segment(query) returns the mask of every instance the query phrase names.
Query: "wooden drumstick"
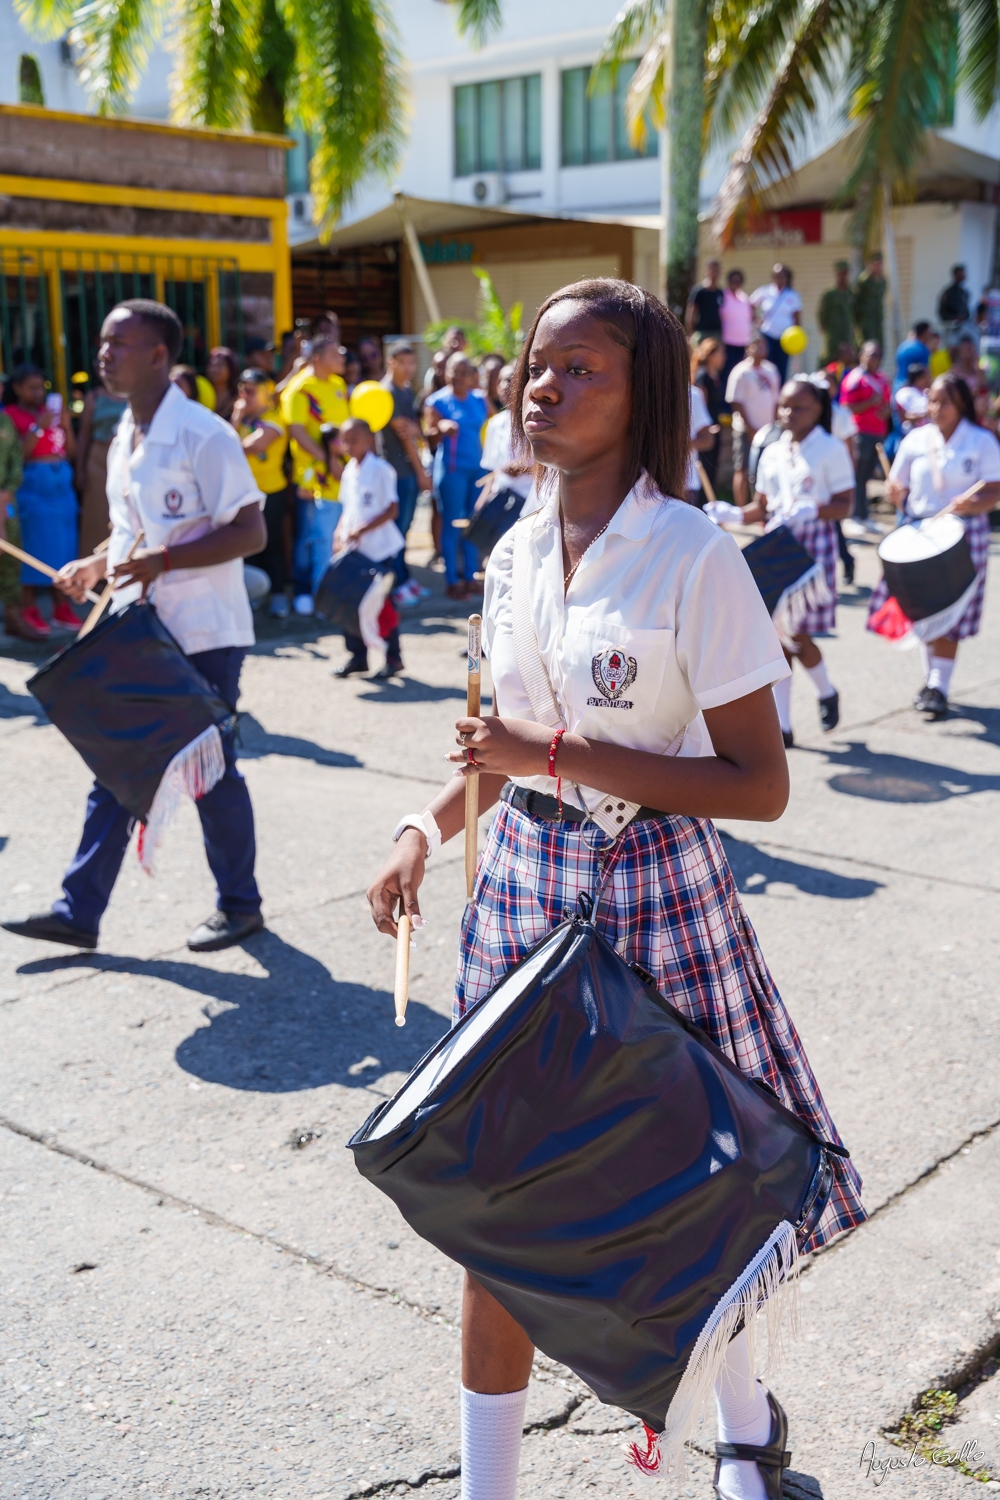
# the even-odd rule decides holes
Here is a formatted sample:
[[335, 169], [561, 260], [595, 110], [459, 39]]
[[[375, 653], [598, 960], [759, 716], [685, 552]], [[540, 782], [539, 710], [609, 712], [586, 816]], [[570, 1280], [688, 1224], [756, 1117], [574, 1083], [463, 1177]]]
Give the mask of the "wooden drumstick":
[[701, 460], [696, 460], [696, 468], [703, 489], [710, 503], [714, 503], [717, 498], [716, 494]]
[[[105, 592], [94, 606], [78, 632], [77, 639], [84, 637], [92, 631], [99, 622], [103, 614], [110, 603], [113, 591], [109, 578]], [[144, 532], [140, 530], [122, 562], [130, 562], [144, 540]]]
[[[465, 867], [467, 891], [467, 899], [471, 900], [475, 882], [478, 850], [479, 774], [474, 772], [465, 776]], [[467, 717], [474, 718], [479, 717], [481, 706], [481, 638], [482, 616], [474, 613], [469, 618], [468, 645]]]
[[[53, 580], [59, 578], [58, 570], [54, 569], [47, 564], [25, 552], [4, 538], [0, 538], [0, 549]], [[100, 598], [93, 590], [87, 590], [85, 596], [90, 602], [95, 603], [99, 602]]]
[[397, 940], [394, 991], [395, 1023], [398, 1028], [406, 1025], [405, 1014], [408, 996], [410, 936], [411, 932], [411, 919], [401, 912], [397, 920]]
[[880, 461], [884, 477], [887, 481], [890, 476], [890, 465], [884, 447], [880, 441], [876, 446], [877, 455]]

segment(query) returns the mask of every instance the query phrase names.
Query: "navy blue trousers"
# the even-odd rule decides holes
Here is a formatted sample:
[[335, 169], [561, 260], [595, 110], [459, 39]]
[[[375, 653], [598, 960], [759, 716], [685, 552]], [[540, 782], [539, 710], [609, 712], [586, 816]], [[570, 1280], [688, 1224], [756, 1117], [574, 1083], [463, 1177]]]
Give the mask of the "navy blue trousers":
[[[222, 780], [196, 803], [203, 830], [207, 859], [218, 888], [217, 907], [227, 913], [250, 914], [260, 911], [261, 901], [254, 874], [256, 851], [253, 812], [246, 783], [236, 766], [234, 733], [222, 735], [226, 768]], [[88, 798], [83, 832], [77, 852], [64, 877], [62, 897], [53, 904], [53, 911], [79, 931], [96, 934], [119, 873], [132, 831], [133, 816], [96, 780]], [[230, 647], [192, 654], [189, 659], [226, 702], [236, 708], [245, 647]]]

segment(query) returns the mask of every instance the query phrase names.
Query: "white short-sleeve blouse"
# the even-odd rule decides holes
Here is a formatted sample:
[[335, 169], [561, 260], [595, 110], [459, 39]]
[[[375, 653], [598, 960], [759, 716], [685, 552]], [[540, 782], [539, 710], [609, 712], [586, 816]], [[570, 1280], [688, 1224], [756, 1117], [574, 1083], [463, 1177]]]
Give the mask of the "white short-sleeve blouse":
[[890, 477], [909, 490], [905, 510], [910, 517], [921, 518], [932, 516], [979, 481], [990, 482], [1000, 481], [1000, 444], [991, 432], [962, 418], [947, 442], [939, 429], [932, 423], [913, 429], [902, 438], [890, 471]]
[[[662, 495], [643, 480], [625, 499], [604, 534], [588, 549], [564, 597], [561, 527], [556, 497], [550, 495], [535, 514], [522, 518], [492, 551], [486, 574], [483, 639], [494, 682], [496, 712], [504, 718], [535, 718], [518, 668], [513, 635], [512, 588], [514, 538], [517, 528], [530, 528], [528, 593], [535, 635], [565, 726], [571, 732], [625, 747], [663, 754], [710, 756], [715, 754], [702, 712], [736, 700], [789, 675], [776, 631], [736, 542], [691, 505]], [[554, 795], [555, 780], [543, 776], [514, 778], [520, 784]], [[595, 811], [603, 790], [583, 787], [584, 806]], [[563, 782], [563, 799], [580, 805], [571, 788]]]

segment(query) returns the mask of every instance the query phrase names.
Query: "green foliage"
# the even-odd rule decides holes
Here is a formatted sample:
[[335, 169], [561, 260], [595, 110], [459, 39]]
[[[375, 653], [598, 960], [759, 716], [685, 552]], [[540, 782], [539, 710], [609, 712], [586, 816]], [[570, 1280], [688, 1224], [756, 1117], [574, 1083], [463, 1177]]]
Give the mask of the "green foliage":
[[466, 337], [468, 353], [478, 357], [494, 352], [500, 352], [509, 363], [519, 355], [524, 336], [522, 325], [523, 304], [515, 301], [505, 313], [489, 273], [481, 267], [471, 267], [479, 282], [479, 317], [476, 323], [457, 322], [453, 319], [443, 320], [426, 325], [423, 335], [429, 347], [435, 350], [441, 347], [446, 330], [456, 326], [461, 327]]
[[460, 36], [469, 38], [475, 47], [481, 47], [501, 25], [501, 9], [500, 0], [447, 0], [456, 10], [456, 26]]
[[286, 106], [293, 80], [295, 63], [295, 42], [285, 26], [275, 0], [262, 0], [249, 101], [251, 124], [254, 130], [285, 134], [289, 123], [286, 113]]
[[19, 62], [19, 103], [44, 106], [45, 102], [41, 76], [37, 59], [29, 54], [21, 54]]
[[957, 1395], [948, 1389], [931, 1389], [922, 1394], [916, 1411], [903, 1417], [896, 1432], [888, 1435], [897, 1446], [913, 1448], [928, 1462], [941, 1467], [950, 1467], [981, 1482], [987, 1482], [991, 1477], [990, 1470], [983, 1468], [975, 1469], [956, 1452], [950, 1462], [945, 1461], [947, 1455], [951, 1453], [946, 1440], [941, 1438], [942, 1429], [956, 1420]]
[[182, 0], [177, 19], [179, 58], [172, 104], [177, 117], [214, 128], [237, 129], [245, 126], [248, 114], [248, 101], [253, 75], [261, 9], [259, 0]]

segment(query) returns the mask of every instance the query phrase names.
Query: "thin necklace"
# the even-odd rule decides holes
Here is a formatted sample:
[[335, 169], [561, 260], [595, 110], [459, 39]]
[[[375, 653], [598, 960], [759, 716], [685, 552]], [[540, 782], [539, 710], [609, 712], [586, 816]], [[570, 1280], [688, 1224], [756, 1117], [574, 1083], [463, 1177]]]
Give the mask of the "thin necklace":
[[601, 527], [588, 544], [576, 562], [568, 571], [564, 573], [564, 592], [567, 590], [575, 574], [587, 553], [600, 537], [605, 533], [611, 521], [608, 521]]

